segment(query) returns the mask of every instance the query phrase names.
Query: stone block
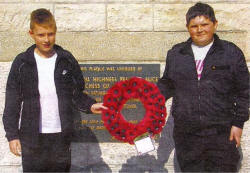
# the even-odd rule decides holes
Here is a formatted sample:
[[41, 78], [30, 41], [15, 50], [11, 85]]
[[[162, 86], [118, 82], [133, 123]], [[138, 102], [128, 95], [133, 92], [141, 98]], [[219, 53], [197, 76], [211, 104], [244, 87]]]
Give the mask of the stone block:
[[64, 4], [73, 3], [78, 3], [76, 4], [83, 3], [94, 3], [98, 2], [102, 3], [108, 1], [106, 0], [0, 0], [0, 3], [24, 3], [22, 4], [29, 3], [49, 3], [47, 4], [54, 3], [66, 3]]
[[33, 40], [30, 37], [28, 33], [28, 30], [24, 31], [16, 32], [0, 32], [1, 43], [0, 44], [0, 60], [3, 61], [11, 61], [20, 53], [26, 50], [28, 47], [29, 46], [33, 44]]
[[68, 4], [69, 3], [74, 3], [78, 4], [83, 3], [104, 3], [108, 0], [48, 0], [49, 2], [62, 3]]
[[9, 147], [9, 145], [7, 139], [5, 137], [5, 132], [3, 127], [2, 118], [2, 112], [0, 115], [1, 120], [0, 123], [0, 168], [2, 164], [3, 165], [4, 165], [8, 166], [6, 165], [20, 166], [21, 162], [21, 158], [16, 156], [10, 152]]
[[4, 32], [10, 31], [15, 32], [19, 31], [23, 31], [28, 32], [29, 28], [30, 14], [33, 10], [40, 8], [45, 8], [51, 10], [49, 11], [54, 11], [51, 9], [53, 9], [51, 4], [11, 4], [5, 3], [7, 4], [2, 3], [4, 4], [0, 4], [0, 31], [6, 31]]
[[58, 31], [98, 31], [105, 30], [105, 24], [106, 26], [105, 19], [105, 5], [103, 4], [61, 4], [59, 5], [55, 5], [55, 18], [57, 23]]
[[192, 4], [156, 4], [154, 7], [154, 30], [157, 31], [186, 31], [186, 20], [185, 18], [186, 12], [191, 5]]
[[244, 52], [244, 56], [245, 55], [248, 62], [250, 62], [250, 31], [248, 32], [247, 33], [246, 44], [246, 48]]
[[[1, 81], [0, 88], [0, 168], [2, 164], [3, 165], [16, 165], [16, 166], [20, 165], [20, 157], [17, 157], [10, 153], [9, 146], [6, 138], [5, 137], [5, 133], [2, 121], [3, 112], [5, 101], [5, 91], [7, 79], [11, 64], [11, 62], [1, 62], [0, 65], [0, 75], [1, 73], [0, 80]], [[8, 170], [11, 168], [5, 168]], [[13, 168], [14, 170], [14, 167]]]
[[250, 131], [250, 121], [246, 121], [248, 122], [245, 122], [244, 126], [243, 133], [241, 140], [241, 145], [240, 150], [243, 154], [242, 167], [245, 168], [250, 168], [250, 152], [249, 154], [250, 146], [250, 136], [248, 135]]
[[1, 73], [0, 79], [1, 83], [0, 84], [0, 114], [3, 114], [5, 102], [5, 92], [7, 79], [11, 64], [11, 62], [1, 62], [0, 65], [0, 75]]
[[210, 4], [221, 3], [225, 4], [228, 3], [226, 4], [233, 3], [249, 3], [250, 1], [250, 0], [180, 0], [182, 1], [178, 0], [152, 0], [153, 2], [160, 3], [167, 3], [178, 4], [183, 3], [181, 4], [190, 3], [196, 4], [194, 3], [201, 2]]
[[218, 21], [218, 30], [239, 30], [250, 31], [250, 5], [248, 4], [214, 4], [212, 5], [215, 11], [215, 14]]
[[107, 26], [108, 30], [113, 31], [152, 31], [153, 29], [153, 9], [151, 4], [108, 4], [107, 9]]
[[163, 33], [159, 32], [155, 33], [149, 32], [107, 32], [105, 33], [62, 33], [62, 35], [58, 35], [58, 43], [66, 48], [71, 51], [76, 58], [80, 61], [107, 61], [105, 62], [113, 61], [118, 62], [137, 61], [141, 62], [150, 61], [157, 61], [165, 59], [166, 54], [167, 50], [173, 46], [177, 42], [183, 39], [187, 33], [178, 33], [177, 35], [173, 33]]
[[0, 165], [1, 171], [0, 169], [0, 173], [22, 173], [23, 172], [21, 166], [19, 165], [20, 166], [11, 165], [5, 166], [7, 165]]
[[[165, 61], [167, 51], [174, 45], [187, 40], [189, 36], [188, 32], [66, 32], [60, 33], [57, 33], [57, 44], [58, 44], [72, 52], [78, 61], [108, 61], [120, 62], [135, 61], [141, 62], [150, 61]], [[26, 33], [11, 33], [1, 32], [0, 36], [2, 40], [0, 47], [0, 59], [3, 61], [8, 61], [13, 60], [16, 55], [25, 50], [33, 43], [32, 41]], [[218, 32], [218, 35], [222, 38], [233, 42], [240, 47], [245, 54], [247, 47], [246, 43], [247, 36], [247, 32]], [[246, 53], [245, 57], [250, 57], [250, 55]]]
[[109, 4], [110, 3], [145, 3], [153, 1], [151, 0], [107, 0]]

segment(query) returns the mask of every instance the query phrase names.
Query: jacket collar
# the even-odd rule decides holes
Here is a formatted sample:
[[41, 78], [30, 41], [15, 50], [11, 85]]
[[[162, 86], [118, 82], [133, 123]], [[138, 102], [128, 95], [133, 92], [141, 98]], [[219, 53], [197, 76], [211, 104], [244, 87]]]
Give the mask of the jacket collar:
[[[209, 54], [214, 52], [215, 51], [223, 51], [224, 49], [222, 45], [222, 43], [217, 34], [214, 34], [214, 42], [211, 48], [208, 53]], [[180, 53], [184, 54], [188, 54], [192, 56], [193, 56], [192, 47], [191, 49], [192, 40], [190, 37], [184, 44], [184, 46], [180, 49]]]
[[[36, 47], [35, 43], [34, 45], [33, 45], [26, 50], [25, 55], [23, 58], [23, 62], [24, 61], [32, 65], [35, 65], [36, 63], [34, 55], [34, 50]], [[66, 58], [68, 56], [63, 56], [63, 52], [64, 52], [62, 47], [58, 46], [59, 45], [54, 45], [54, 49], [58, 56], [57, 59], [58, 59], [57, 61], [62, 58]]]

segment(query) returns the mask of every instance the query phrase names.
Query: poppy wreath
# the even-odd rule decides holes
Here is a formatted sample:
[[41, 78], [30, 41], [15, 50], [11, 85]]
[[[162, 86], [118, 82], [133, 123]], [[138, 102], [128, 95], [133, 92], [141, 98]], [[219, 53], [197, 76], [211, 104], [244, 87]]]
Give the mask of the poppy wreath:
[[[121, 141], [131, 143], [129, 144], [134, 144], [135, 138], [147, 132], [153, 136], [161, 132], [164, 125], [165, 125], [166, 115], [165, 98], [160, 93], [158, 87], [154, 84], [147, 81], [142, 78], [137, 77], [133, 77], [128, 80], [116, 82], [107, 92], [103, 99], [103, 103], [108, 109], [102, 111], [102, 120], [104, 121], [104, 125], [112, 136]], [[142, 103], [146, 111], [144, 116], [142, 120], [136, 124], [126, 121], [121, 112], [123, 105], [130, 99], [139, 99]]]

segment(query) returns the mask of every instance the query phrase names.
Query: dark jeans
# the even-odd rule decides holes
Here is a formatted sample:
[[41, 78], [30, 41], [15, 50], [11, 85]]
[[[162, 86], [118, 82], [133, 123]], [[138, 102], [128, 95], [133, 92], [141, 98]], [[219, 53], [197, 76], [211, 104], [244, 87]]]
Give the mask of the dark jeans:
[[237, 167], [240, 157], [238, 150], [234, 141], [229, 141], [229, 133], [222, 133], [205, 135], [206, 132], [201, 135], [194, 134], [174, 133], [175, 147], [177, 158], [182, 172], [237, 172]]
[[37, 146], [30, 146], [21, 141], [22, 151], [22, 160], [23, 172], [69, 172], [71, 163], [70, 143], [65, 141], [61, 134], [62, 133], [56, 133], [52, 134], [40, 134], [39, 139], [39, 145]]

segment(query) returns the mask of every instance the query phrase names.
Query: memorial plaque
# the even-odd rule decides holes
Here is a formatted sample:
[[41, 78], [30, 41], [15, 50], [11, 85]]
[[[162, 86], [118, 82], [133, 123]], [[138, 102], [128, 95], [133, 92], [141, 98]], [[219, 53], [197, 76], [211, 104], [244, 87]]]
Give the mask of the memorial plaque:
[[[122, 80], [126, 80], [133, 76], [141, 77], [152, 83], [156, 83], [160, 75], [160, 64], [80, 64], [83, 75], [85, 82], [85, 93], [92, 97], [96, 99], [97, 102], [102, 102], [104, 96], [109, 88], [115, 83]], [[87, 114], [80, 112], [80, 119], [75, 119], [76, 127], [76, 131], [83, 130], [83, 137], [78, 136], [78, 138], [89, 138], [85, 140], [88, 142], [119, 142], [113, 138], [106, 129], [101, 119], [101, 115], [95, 114]], [[122, 113], [126, 120], [132, 123], [137, 123], [144, 117], [145, 111], [144, 107], [140, 101], [135, 99], [129, 99], [122, 109]], [[89, 133], [93, 136], [94, 135], [95, 140], [91, 139], [87, 133]], [[84, 139], [81, 140], [85, 141]]]

